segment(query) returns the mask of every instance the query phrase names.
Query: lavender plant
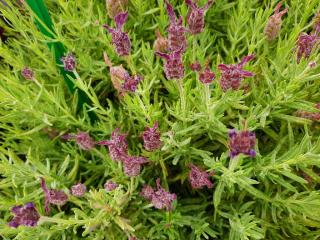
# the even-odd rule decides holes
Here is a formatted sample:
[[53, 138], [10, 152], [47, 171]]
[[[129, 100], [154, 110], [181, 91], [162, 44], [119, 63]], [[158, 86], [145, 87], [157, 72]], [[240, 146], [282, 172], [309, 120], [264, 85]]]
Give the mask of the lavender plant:
[[133, 0], [7, 1], [0, 1], [1, 21], [0, 68], [0, 238], [21, 240], [40, 239], [106, 239], [110, 240], [135, 239], [180, 239], [184, 240], [217, 239], [244, 240], [252, 239], [299, 240], [320, 239], [320, 176], [320, 119], [319, 68], [320, 50], [319, 19], [320, 5], [319, 1], [201, 0]]

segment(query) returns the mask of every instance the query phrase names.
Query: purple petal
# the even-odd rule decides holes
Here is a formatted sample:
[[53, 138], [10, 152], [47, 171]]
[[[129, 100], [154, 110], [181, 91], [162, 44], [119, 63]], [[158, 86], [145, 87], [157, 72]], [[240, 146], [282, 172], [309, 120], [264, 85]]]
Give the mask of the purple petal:
[[250, 150], [248, 155], [251, 157], [255, 157], [256, 155], [256, 151], [252, 149]]
[[176, 18], [173, 7], [172, 6], [168, 1], [169, 0], [165, 0], [165, 2], [168, 14], [171, 22], [175, 22]]
[[167, 60], [169, 59], [169, 55], [165, 53], [159, 52], [154, 53], [158, 56]]
[[17, 228], [19, 225], [19, 223], [18, 223], [13, 220], [8, 223], [8, 224], [10, 227]]
[[17, 212], [18, 214], [19, 210], [23, 207], [20, 205], [18, 206], [16, 206], [11, 209], [11, 212], [16, 214]]
[[30, 202], [28, 203], [26, 203], [25, 206], [27, 208], [35, 208], [35, 207], [34, 203]]
[[124, 24], [126, 21], [128, 16], [128, 12], [123, 12], [119, 13], [118, 15], [116, 15], [114, 19], [116, 23], [117, 28], [120, 29], [121, 29]]
[[255, 75], [253, 73], [248, 71], [242, 70], [240, 70], [240, 74], [244, 77], [252, 77]]
[[109, 33], [113, 33], [116, 31], [108, 25], [106, 24], [104, 24], [103, 26]]
[[223, 64], [219, 64], [218, 67], [219, 70], [222, 71], [228, 71], [229, 69], [229, 67], [227, 65]]
[[248, 62], [252, 60], [255, 56], [255, 54], [253, 54], [243, 57], [241, 61], [238, 65], [239, 66], [243, 67], [241, 66], [243, 66]]

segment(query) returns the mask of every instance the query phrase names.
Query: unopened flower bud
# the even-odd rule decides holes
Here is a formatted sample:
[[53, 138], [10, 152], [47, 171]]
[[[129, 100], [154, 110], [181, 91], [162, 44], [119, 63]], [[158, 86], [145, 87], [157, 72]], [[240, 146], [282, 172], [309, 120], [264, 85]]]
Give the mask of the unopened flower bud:
[[61, 58], [61, 60], [64, 66], [65, 71], [67, 71], [71, 72], [75, 70], [76, 64], [75, 56], [71, 53], [70, 53], [65, 56]]
[[85, 185], [81, 183], [79, 183], [77, 184], [72, 186], [71, 189], [71, 193], [73, 196], [80, 197], [84, 196], [85, 192], [86, 194], [87, 189]]
[[34, 74], [32, 70], [28, 67], [24, 67], [21, 71], [22, 76], [27, 80], [33, 80], [34, 76]]
[[282, 21], [282, 19], [281, 19], [284, 14], [287, 13], [288, 9], [288, 8], [283, 9], [285, 10], [279, 11], [281, 7], [282, 3], [281, 1], [280, 3], [278, 3], [274, 11], [274, 13], [269, 19], [267, 24], [265, 28], [265, 32], [266, 38], [270, 41], [271, 41], [278, 37], [278, 36], [280, 32]]
[[128, 4], [128, 0], [106, 0], [106, 4], [107, 10], [109, 17], [113, 19], [115, 16], [122, 12], [126, 10]]

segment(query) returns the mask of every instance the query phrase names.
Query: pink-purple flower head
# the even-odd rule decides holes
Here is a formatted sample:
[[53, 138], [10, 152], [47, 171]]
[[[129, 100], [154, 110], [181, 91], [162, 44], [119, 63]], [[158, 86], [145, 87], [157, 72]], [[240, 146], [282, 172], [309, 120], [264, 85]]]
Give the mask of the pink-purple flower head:
[[66, 56], [62, 57], [61, 56], [61, 61], [63, 64], [65, 71], [67, 71], [71, 72], [75, 70], [76, 66], [76, 61], [75, 57], [72, 53], [68, 53]]
[[40, 218], [40, 216], [35, 206], [31, 201], [23, 206], [19, 205], [12, 208], [11, 211], [14, 215], [14, 216], [10, 222], [9, 221], [9, 226], [12, 227], [16, 228], [21, 225], [25, 226], [32, 227], [36, 226]]
[[303, 56], [306, 60], [307, 59], [311, 56], [312, 50], [318, 46], [320, 42], [320, 37], [316, 35], [309, 35], [305, 33], [302, 33], [298, 38], [296, 45], [297, 45], [296, 50], [297, 48], [297, 63], [298, 61], [298, 64]]
[[313, 20], [313, 27], [315, 34], [319, 35], [320, 33], [320, 11], [318, 11], [318, 12], [315, 16]]
[[177, 51], [181, 49], [181, 52], [185, 52], [187, 46], [187, 42], [185, 34], [187, 30], [183, 27], [182, 22], [182, 18], [181, 16], [177, 19], [172, 6], [169, 2], [168, 0], [165, 0], [165, 2], [170, 21], [170, 24], [167, 30], [168, 32], [169, 50], [172, 51]]
[[115, 48], [118, 55], [121, 56], [125, 56], [130, 54], [131, 48], [131, 43], [128, 34], [122, 31], [122, 28], [124, 24], [127, 20], [128, 14], [128, 12], [122, 12], [118, 14], [117, 14], [114, 19], [116, 24], [116, 28], [112, 28], [108, 25], [106, 24], [102, 26], [111, 34], [112, 40], [112, 42]]
[[104, 185], [105, 190], [108, 192], [115, 190], [118, 186], [119, 185], [111, 180], [108, 180]]
[[255, 133], [247, 130], [237, 132], [235, 129], [229, 131], [228, 136], [229, 134], [229, 140], [228, 144], [230, 149], [230, 157], [233, 158], [241, 153], [247, 155], [251, 157], [255, 157], [256, 156], [256, 152], [254, 149], [256, 142], [256, 138]]
[[77, 184], [72, 186], [71, 189], [71, 194], [74, 196], [79, 197], [83, 197], [85, 194], [87, 190], [86, 186], [84, 184], [80, 183]]
[[45, 181], [42, 177], [41, 179], [41, 186], [44, 192], [45, 196], [45, 210], [47, 214], [50, 213], [50, 204], [52, 204], [60, 206], [64, 205], [68, 200], [68, 198], [67, 194], [60, 190], [52, 189], [48, 189], [46, 185]]
[[189, 173], [189, 181], [193, 189], [201, 189], [206, 186], [209, 188], [211, 188], [213, 187], [213, 183], [211, 182], [209, 178], [210, 176], [207, 172], [202, 170], [198, 167], [192, 164], [189, 165], [189, 166], [191, 170]]
[[143, 140], [144, 144], [144, 148], [148, 151], [154, 151], [158, 150], [161, 146], [162, 145], [162, 141], [160, 140], [161, 134], [159, 130], [158, 129], [158, 122], [155, 122], [154, 126], [150, 128], [151, 127], [146, 127], [145, 130], [142, 135]]
[[197, 34], [201, 33], [203, 31], [205, 23], [204, 22], [204, 15], [205, 13], [213, 3], [213, 0], [208, 0], [206, 4], [202, 7], [198, 7], [197, 3], [192, 0], [185, 0], [185, 1], [189, 8], [188, 13], [186, 19], [186, 21], [188, 25], [188, 29], [190, 33], [194, 35]]
[[152, 187], [148, 185], [144, 186], [140, 194], [143, 197], [151, 202], [155, 208], [160, 209], [164, 209], [170, 212], [173, 208], [173, 201], [177, 199], [176, 194], [167, 191], [160, 185], [160, 181], [159, 177], [156, 181], [157, 189], [153, 189]]
[[157, 55], [165, 60], [164, 69], [165, 74], [167, 79], [180, 79], [184, 77], [184, 68], [182, 60], [182, 48], [179, 49], [179, 50], [172, 52], [167, 54], [167, 53], [156, 52], [156, 56]]
[[112, 132], [111, 139], [106, 141], [101, 141], [97, 144], [102, 145], [107, 145], [109, 150], [109, 154], [112, 160], [117, 161], [124, 161], [126, 158], [128, 154], [128, 144], [126, 140], [126, 134], [120, 134], [120, 130], [121, 129], [117, 128]]
[[33, 80], [34, 76], [34, 74], [31, 68], [27, 67], [24, 67], [21, 71], [22, 76], [27, 80]]
[[244, 57], [239, 64], [232, 64], [228, 65], [224, 64], [219, 64], [218, 67], [221, 73], [220, 85], [221, 85], [222, 90], [226, 92], [229, 89], [237, 90], [241, 87], [241, 83], [244, 78], [253, 77], [254, 75], [253, 73], [245, 70], [243, 70], [244, 65], [255, 57], [254, 53], [253, 55], [249, 55]]
[[207, 84], [207, 85], [212, 83], [215, 78], [215, 73], [211, 71], [210, 66], [209, 68], [209, 64], [207, 64], [204, 70], [200, 72], [199, 77], [200, 82], [204, 83], [202, 84]]
[[282, 7], [282, 2], [279, 2], [276, 6], [274, 12], [274, 13], [269, 19], [267, 24], [265, 28], [265, 34], [268, 40], [271, 41], [278, 37], [278, 36], [280, 32], [282, 21], [282, 19], [281, 19], [284, 14], [287, 13], [288, 9], [288, 8], [283, 9], [285, 10], [280, 11], [281, 5]]
[[126, 175], [130, 177], [134, 177], [139, 175], [141, 171], [141, 165], [142, 165], [148, 162], [148, 159], [144, 157], [138, 156], [126, 156], [123, 162], [123, 166], [124, 172]]

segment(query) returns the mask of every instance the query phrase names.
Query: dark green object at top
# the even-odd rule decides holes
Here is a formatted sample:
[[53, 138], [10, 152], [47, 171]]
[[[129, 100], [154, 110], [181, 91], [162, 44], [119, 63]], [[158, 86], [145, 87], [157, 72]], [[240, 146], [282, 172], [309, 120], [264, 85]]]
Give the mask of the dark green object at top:
[[[36, 17], [36, 23], [40, 31], [46, 36], [54, 40], [55, 39], [54, 32], [54, 28], [47, 8], [43, 0], [25, 0], [34, 13], [37, 15], [38, 19]], [[70, 77], [75, 78], [74, 73], [65, 71], [61, 64], [62, 64], [61, 59], [65, 54], [66, 50], [62, 43], [53, 41], [48, 43], [48, 46], [54, 55], [56, 64], [59, 68], [61, 73], [63, 76], [68, 88], [71, 93], [74, 93], [76, 89], [73, 83], [70, 79]], [[83, 105], [86, 103], [89, 104], [89, 100], [84, 91], [78, 90], [78, 110], [83, 109]], [[89, 112], [88, 115], [92, 121], [97, 119], [96, 115], [92, 112]]]

